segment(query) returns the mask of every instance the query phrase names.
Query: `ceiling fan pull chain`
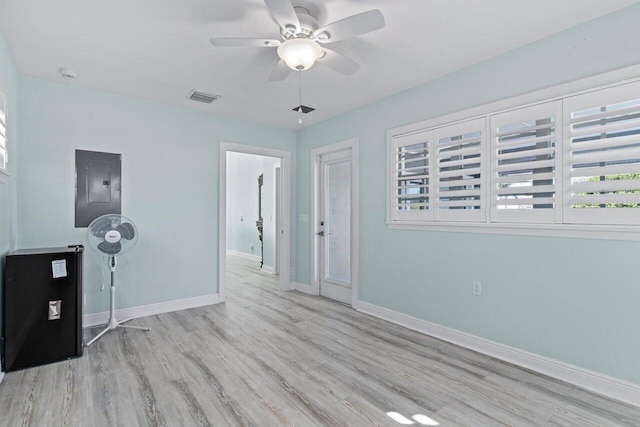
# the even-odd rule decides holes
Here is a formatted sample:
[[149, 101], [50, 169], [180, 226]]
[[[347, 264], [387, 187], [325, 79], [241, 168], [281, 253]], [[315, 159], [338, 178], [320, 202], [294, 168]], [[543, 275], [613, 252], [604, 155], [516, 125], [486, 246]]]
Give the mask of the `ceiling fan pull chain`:
[[303, 120], [302, 119], [302, 109], [303, 111], [302, 104], [302, 70], [300, 70], [299, 73], [299, 104], [300, 106], [298, 110], [299, 113], [298, 124], [302, 124]]

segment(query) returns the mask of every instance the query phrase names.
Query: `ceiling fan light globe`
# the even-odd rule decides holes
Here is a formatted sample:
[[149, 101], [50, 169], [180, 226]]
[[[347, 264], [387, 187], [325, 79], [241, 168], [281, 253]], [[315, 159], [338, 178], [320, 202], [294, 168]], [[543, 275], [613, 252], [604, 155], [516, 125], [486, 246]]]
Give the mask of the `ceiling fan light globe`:
[[302, 38], [297, 38], [285, 41], [278, 47], [277, 51], [280, 58], [292, 69], [298, 71], [303, 71], [309, 69], [322, 55], [322, 50], [319, 44], [313, 40]]

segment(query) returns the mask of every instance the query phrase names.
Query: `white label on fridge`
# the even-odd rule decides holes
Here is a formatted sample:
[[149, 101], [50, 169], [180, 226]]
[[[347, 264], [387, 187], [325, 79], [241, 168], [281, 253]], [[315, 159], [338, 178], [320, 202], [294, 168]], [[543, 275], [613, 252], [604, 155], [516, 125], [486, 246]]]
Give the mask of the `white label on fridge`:
[[64, 260], [56, 260], [52, 261], [52, 264], [53, 278], [56, 278], [67, 277], [67, 275], [66, 260], [62, 259]]

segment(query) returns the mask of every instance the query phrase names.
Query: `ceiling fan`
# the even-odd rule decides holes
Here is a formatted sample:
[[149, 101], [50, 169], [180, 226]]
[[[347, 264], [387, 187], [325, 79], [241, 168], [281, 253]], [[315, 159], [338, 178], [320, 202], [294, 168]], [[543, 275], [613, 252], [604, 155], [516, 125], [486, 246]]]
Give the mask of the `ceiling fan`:
[[324, 45], [364, 34], [385, 27], [384, 17], [380, 11], [376, 9], [347, 17], [337, 21], [320, 26], [307, 8], [300, 6], [295, 6], [288, 0], [264, 0], [271, 14], [279, 26], [282, 40], [253, 38], [211, 38], [210, 42], [215, 46], [248, 47], [276, 47], [280, 60], [272, 71], [269, 80], [274, 81], [284, 80], [291, 70], [300, 71], [307, 70], [317, 61], [345, 75], [351, 75], [359, 69], [360, 65], [351, 59], [328, 48]]

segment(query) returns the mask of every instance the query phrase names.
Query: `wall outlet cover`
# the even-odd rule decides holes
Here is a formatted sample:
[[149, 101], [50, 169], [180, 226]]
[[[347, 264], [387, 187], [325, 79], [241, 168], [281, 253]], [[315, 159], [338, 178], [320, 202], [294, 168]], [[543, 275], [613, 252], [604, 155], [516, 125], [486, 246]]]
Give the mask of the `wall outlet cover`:
[[472, 283], [472, 293], [475, 295], [480, 296], [482, 292], [482, 285], [480, 281], [474, 280]]

